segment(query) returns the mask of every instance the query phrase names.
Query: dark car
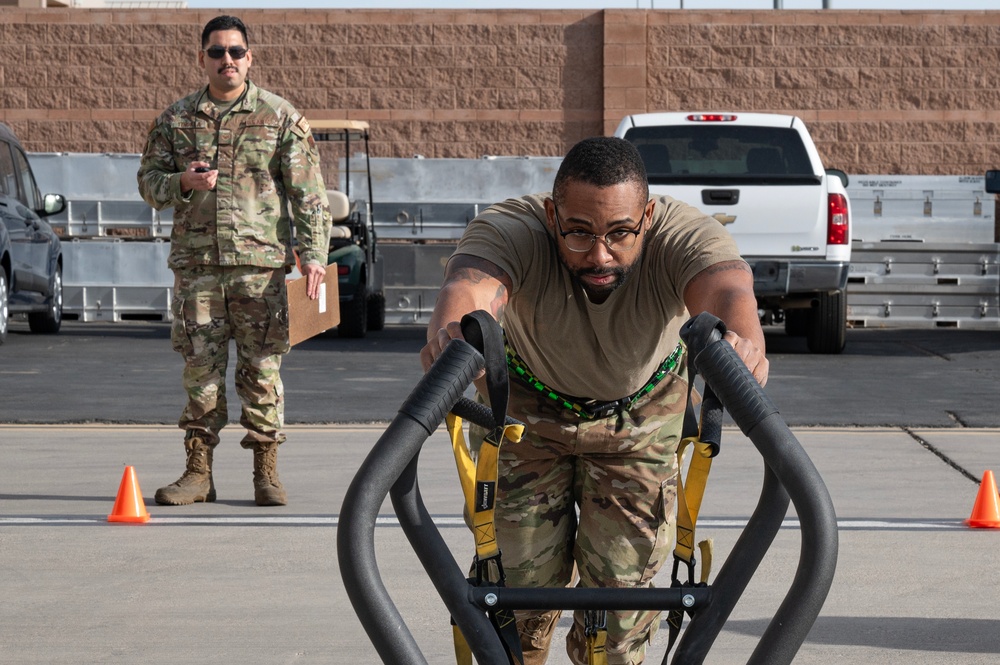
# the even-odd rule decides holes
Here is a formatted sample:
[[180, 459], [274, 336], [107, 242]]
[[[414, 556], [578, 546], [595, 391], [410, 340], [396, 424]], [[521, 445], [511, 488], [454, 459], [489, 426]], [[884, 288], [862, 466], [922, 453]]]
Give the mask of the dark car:
[[58, 333], [61, 325], [63, 304], [61, 243], [53, 229], [43, 218], [61, 212], [67, 205], [62, 194], [40, 194], [24, 149], [9, 127], [0, 122], [0, 345], [6, 340], [11, 315], [26, 314], [31, 332], [46, 334]]

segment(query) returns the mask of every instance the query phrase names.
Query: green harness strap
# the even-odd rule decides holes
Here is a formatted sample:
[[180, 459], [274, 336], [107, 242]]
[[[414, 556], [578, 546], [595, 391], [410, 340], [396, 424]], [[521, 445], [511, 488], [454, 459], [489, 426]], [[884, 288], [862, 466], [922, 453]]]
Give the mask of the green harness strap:
[[613, 401], [594, 404], [587, 402], [581, 403], [579, 398], [565, 396], [551, 388], [535, 376], [522, 358], [505, 342], [506, 361], [510, 370], [525, 383], [566, 409], [585, 419], [596, 419], [606, 417], [620, 410], [626, 411], [632, 408], [639, 399], [654, 389], [669, 373], [675, 369], [685, 349], [683, 342], [679, 343], [667, 358], [660, 364], [646, 384], [633, 394]]

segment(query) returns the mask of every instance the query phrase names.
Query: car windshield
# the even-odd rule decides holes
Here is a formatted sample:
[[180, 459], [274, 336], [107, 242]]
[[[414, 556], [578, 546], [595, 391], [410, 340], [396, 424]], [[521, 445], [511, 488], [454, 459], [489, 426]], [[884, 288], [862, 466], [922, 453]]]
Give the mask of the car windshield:
[[698, 177], [755, 177], [780, 175], [786, 177], [807, 176], [813, 179], [814, 173], [808, 155], [797, 132], [792, 128], [739, 126], [714, 123], [692, 123], [676, 126], [656, 126], [631, 128], [624, 137], [635, 145], [643, 159], [651, 182], [661, 179], [683, 179], [687, 176]]

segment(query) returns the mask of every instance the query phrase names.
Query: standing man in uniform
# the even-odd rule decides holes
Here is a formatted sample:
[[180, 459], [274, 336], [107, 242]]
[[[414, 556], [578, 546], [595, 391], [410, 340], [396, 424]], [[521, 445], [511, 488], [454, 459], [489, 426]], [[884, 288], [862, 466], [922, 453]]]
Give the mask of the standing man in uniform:
[[256, 86], [246, 77], [253, 60], [246, 27], [238, 17], [218, 16], [204, 26], [197, 62], [208, 78], [208, 85], [171, 105], [152, 123], [137, 176], [140, 194], [156, 210], [175, 207], [168, 264], [174, 272], [172, 345], [184, 358], [183, 384], [189, 399], [178, 424], [185, 432], [186, 468], [179, 480], [155, 492], [157, 504], [183, 505], [217, 498], [212, 475], [213, 450], [228, 419], [225, 379], [230, 338], [236, 340], [236, 389], [242, 404], [241, 424], [247, 431], [240, 444], [254, 453], [254, 498], [258, 506], [286, 505], [287, 499], [276, 468], [277, 449], [283, 441], [283, 389], [279, 373], [282, 355], [289, 350], [285, 276], [294, 263], [290, 229], [294, 225], [302, 274], [307, 278], [307, 295], [315, 300], [325, 275], [331, 218], [317, 150], [307, 121], [287, 101]]
[[[668, 197], [650, 199], [644, 166], [635, 147], [623, 139], [599, 137], [582, 141], [571, 149], [558, 170], [551, 194], [532, 195], [495, 204], [471, 222], [447, 266], [445, 280], [430, 321], [421, 360], [427, 370], [452, 338], [461, 338], [460, 319], [478, 308], [491, 312], [504, 328], [512, 372], [508, 415], [527, 424], [523, 440], [501, 447], [495, 524], [508, 584], [515, 587], [648, 587], [673, 546], [678, 466], [676, 456], [686, 404], [687, 380], [679, 328], [687, 316], [706, 311], [718, 316], [728, 327], [725, 337], [762, 385], [769, 373], [750, 270], [723, 226], [694, 208]], [[607, 612], [607, 663], [640, 664], [657, 625], [658, 612]], [[518, 627], [526, 665], [544, 664], [559, 611], [518, 611]], [[567, 651], [575, 664], [587, 663], [583, 612], [578, 612], [567, 639]]]

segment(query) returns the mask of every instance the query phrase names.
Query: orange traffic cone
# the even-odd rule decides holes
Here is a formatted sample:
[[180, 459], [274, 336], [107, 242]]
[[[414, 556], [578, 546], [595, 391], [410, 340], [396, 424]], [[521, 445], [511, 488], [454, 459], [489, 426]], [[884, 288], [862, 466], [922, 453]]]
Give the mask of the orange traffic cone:
[[988, 470], [984, 473], [970, 518], [964, 522], [972, 527], [985, 528], [1000, 528], [1000, 501], [998, 501], [998, 491], [992, 470]]
[[135, 471], [134, 466], [126, 466], [112, 512], [108, 517], [108, 522], [144, 523], [150, 521], [150, 516], [146, 509]]

